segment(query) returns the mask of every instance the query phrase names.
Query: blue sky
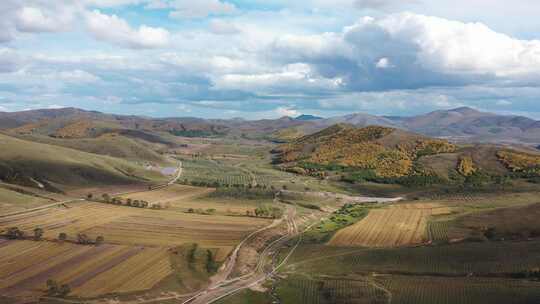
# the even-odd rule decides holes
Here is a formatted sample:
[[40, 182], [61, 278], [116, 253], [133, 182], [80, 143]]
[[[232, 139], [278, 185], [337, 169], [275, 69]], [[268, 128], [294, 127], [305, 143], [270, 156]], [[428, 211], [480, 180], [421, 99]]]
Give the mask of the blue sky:
[[0, 111], [10, 111], [71, 106], [107, 112], [156, 116], [190, 116], [220, 118], [242, 117], [251, 119], [310, 114], [330, 116], [356, 112], [391, 115], [413, 115], [434, 110], [468, 106], [493, 112], [524, 115], [540, 119], [540, 6], [537, 0], [516, 0], [511, 2], [500, 0], [308, 0], [302, 1], [268, 0], [197, 0], [2, 0], [0, 4]]

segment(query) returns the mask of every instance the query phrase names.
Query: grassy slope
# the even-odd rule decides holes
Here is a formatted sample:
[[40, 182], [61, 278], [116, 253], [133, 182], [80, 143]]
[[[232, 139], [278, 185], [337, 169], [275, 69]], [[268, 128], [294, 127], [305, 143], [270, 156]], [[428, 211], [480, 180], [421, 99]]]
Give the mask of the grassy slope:
[[141, 161], [159, 162], [164, 163], [164, 158], [153, 150], [149, 143], [144, 142], [132, 139], [128, 137], [112, 133], [93, 138], [73, 138], [69, 139], [57, 138], [53, 138], [46, 136], [19, 136], [21, 139], [36, 142], [69, 148], [91, 153], [110, 156], [132, 160]]
[[47, 182], [61, 185], [78, 186], [92, 184], [127, 183], [154, 178], [161, 178], [160, 174], [154, 173], [125, 160], [93, 154], [56, 146], [25, 141], [0, 134], [0, 145], [4, 148], [0, 149], [0, 172], [4, 179], [26, 180], [31, 177], [41, 182]]
[[53, 200], [41, 197], [25, 194], [19, 192], [4, 188], [0, 187], [0, 207], [1, 213], [6, 213], [17, 212], [25, 209], [29, 209], [41, 206], [42, 205], [50, 204], [54, 202]]

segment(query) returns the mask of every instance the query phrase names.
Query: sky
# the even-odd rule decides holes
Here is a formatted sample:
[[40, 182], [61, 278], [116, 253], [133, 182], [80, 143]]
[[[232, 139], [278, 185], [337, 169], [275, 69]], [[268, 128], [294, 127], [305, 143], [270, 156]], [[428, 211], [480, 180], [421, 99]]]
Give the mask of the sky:
[[241, 118], [254, 119], [310, 114], [326, 117], [358, 112], [382, 115], [414, 115], [436, 110], [467, 106], [496, 113], [525, 115], [540, 120], [540, 0], [305, 0], [301, 1], [269, 0], [1, 0], [0, 5], [0, 111], [15, 111], [43, 108], [75, 107], [112, 113], [168, 117]]

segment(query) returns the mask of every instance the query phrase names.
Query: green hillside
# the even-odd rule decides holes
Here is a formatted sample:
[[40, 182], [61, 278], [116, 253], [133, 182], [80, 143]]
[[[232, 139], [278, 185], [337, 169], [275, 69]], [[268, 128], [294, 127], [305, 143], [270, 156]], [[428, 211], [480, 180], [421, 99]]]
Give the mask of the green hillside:
[[62, 188], [64, 186], [77, 186], [93, 184], [114, 184], [140, 182], [150, 179], [163, 179], [160, 174], [146, 169], [126, 160], [83, 152], [72, 149], [27, 141], [4, 135], [0, 135], [0, 173], [0, 179], [6, 182], [38, 187]]

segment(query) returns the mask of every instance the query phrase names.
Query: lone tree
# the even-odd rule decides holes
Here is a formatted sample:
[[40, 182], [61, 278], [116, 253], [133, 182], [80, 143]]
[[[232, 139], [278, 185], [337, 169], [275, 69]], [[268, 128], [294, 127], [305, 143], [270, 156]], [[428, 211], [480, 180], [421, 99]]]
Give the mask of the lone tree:
[[71, 291], [70, 285], [64, 284], [62, 285], [61, 285], [58, 291], [57, 295], [60, 297], [64, 297], [68, 295]]
[[44, 232], [44, 230], [43, 229], [38, 227], [33, 230], [34, 234], [34, 240], [37, 241], [41, 240], [43, 236]]
[[9, 228], [8, 229], [6, 235], [8, 239], [20, 239], [24, 238], [24, 232], [22, 231], [17, 227], [11, 227]]
[[88, 193], [87, 195], [87, 199], [90, 200], [93, 198], [93, 194], [92, 193]]
[[78, 233], [77, 236], [77, 242], [80, 244], [84, 244], [82, 245], [89, 244], [90, 241], [87, 235], [83, 233]]
[[51, 296], [54, 296], [58, 294], [60, 288], [59, 288], [58, 284], [55, 280], [51, 279], [48, 279], [46, 283], [47, 289], [47, 294]]
[[105, 193], [103, 195], [102, 193], [102, 198], [104, 202], [108, 203], [110, 202], [110, 198], [109, 194]]
[[95, 245], [98, 246], [104, 243], [104, 237], [102, 236], [98, 236], [97, 238], [96, 236]]
[[60, 234], [59, 232], [58, 239], [58, 240], [62, 241], [62, 242], [66, 240], [67, 238], [67, 234], [63, 232], [61, 232]]

